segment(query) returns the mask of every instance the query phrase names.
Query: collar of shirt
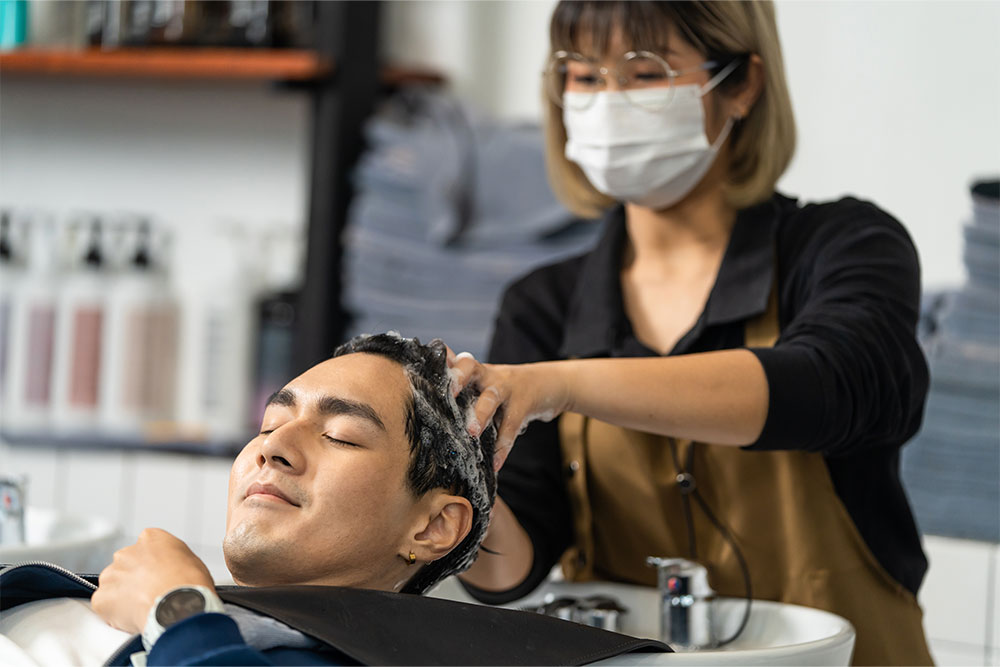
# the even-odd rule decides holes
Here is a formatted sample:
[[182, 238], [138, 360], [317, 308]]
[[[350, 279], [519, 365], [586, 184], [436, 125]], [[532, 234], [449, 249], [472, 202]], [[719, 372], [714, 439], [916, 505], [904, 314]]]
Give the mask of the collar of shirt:
[[[570, 303], [561, 350], [562, 357], [634, 356], [634, 346], [626, 344], [632, 330], [624, 310], [620, 279], [624, 245], [627, 239], [624, 206], [618, 205], [607, 212], [603, 222], [605, 229], [596, 247], [585, 257]], [[680, 340], [673, 353], [683, 353], [705, 327], [748, 319], [764, 312], [772, 283], [775, 264], [775, 236], [783, 202], [794, 205], [794, 201], [776, 194], [769, 200], [739, 212], [717, 277], [704, 310], [694, 328]]]

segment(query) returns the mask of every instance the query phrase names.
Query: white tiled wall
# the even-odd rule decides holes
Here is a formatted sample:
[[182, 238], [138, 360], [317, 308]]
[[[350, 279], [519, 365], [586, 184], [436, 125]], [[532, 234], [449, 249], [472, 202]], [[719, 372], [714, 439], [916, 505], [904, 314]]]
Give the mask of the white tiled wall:
[[225, 567], [221, 546], [225, 525], [227, 485], [231, 460], [223, 458], [144, 452], [65, 451], [39, 448], [31, 449], [0, 444], [0, 472], [28, 476], [28, 505], [52, 508], [68, 513], [109, 517], [122, 527], [122, 545], [131, 543], [144, 527], [159, 527], [181, 538], [207, 565], [218, 583], [231, 583], [231, 577]]
[[939, 665], [1000, 665], [1000, 583], [997, 575], [1000, 565], [1000, 545], [932, 536], [927, 536], [923, 542], [931, 565], [920, 593], [920, 602], [924, 612], [924, 625], [932, 653]]

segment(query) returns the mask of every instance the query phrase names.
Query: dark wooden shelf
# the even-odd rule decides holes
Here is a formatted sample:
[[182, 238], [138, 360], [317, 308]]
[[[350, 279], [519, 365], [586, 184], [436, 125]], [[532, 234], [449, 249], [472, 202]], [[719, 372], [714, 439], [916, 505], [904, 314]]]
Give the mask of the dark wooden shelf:
[[[333, 73], [333, 63], [324, 60], [319, 53], [309, 50], [275, 49], [200, 48], [139, 48], [68, 50], [27, 49], [0, 53], [0, 74], [88, 76], [134, 78], [264, 80], [307, 81], [321, 78]], [[380, 72], [381, 83], [392, 86], [413, 82], [439, 84], [443, 82], [441, 74], [428, 70], [386, 65]]]

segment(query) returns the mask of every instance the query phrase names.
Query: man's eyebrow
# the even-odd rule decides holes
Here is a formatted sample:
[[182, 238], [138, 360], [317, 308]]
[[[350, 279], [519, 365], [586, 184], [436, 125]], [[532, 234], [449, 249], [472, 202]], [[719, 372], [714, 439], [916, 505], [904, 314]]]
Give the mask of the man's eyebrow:
[[384, 431], [388, 430], [376, 411], [366, 403], [337, 397], [323, 396], [317, 403], [317, 408], [320, 413], [332, 416], [337, 416], [341, 415], [358, 417], [370, 421]]
[[296, 404], [295, 394], [287, 388], [282, 388], [272, 394], [266, 402], [266, 406], [273, 405], [277, 405], [289, 407], [294, 407]]
[[[369, 404], [349, 399], [329, 396], [324, 396], [317, 401], [317, 410], [322, 414], [330, 416], [350, 416], [362, 418], [373, 423], [383, 431], [387, 430], [382, 420], [374, 409]], [[266, 405], [278, 405], [288, 407], [295, 407], [297, 403], [295, 393], [286, 387], [275, 392], [268, 400]]]

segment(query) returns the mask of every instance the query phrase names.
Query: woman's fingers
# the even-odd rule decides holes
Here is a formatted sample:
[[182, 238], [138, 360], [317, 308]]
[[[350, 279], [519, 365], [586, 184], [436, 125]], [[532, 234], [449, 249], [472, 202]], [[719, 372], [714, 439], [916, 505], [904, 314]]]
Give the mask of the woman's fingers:
[[477, 438], [480, 435], [485, 425], [489, 424], [506, 398], [498, 387], [491, 385], [484, 388], [477, 400], [474, 409], [474, 423], [470, 423], [469, 428], [470, 434]]
[[505, 462], [509, 454], [513, 447], [515, 440], [520, 433], [523, 421], [521, 417], [513, 415], [508, 411], [501, 423], [498, 433], [493, 463], [495, 471], [499, 471]]
[[475, 359], [471, 353], [466, 352], [462, 352], [449, 359], [448, 364], [452, 374], [452, 392], [455, 397], [468, 385], [476, 379], [482, 371], [482, 365]]

